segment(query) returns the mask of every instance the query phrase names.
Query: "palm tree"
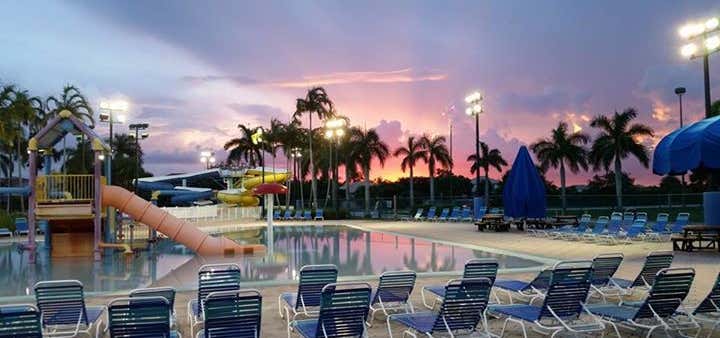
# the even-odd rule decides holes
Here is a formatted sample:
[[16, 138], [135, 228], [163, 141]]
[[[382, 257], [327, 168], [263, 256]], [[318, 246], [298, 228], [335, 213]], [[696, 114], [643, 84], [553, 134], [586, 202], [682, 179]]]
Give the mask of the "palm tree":
[[584, 146], [590, 139], [588, 135], [579, 131], [571, 134], [568, 133], [568, 124], [564, 122], [560, 122], [556, 128], [552, 130], [549, 138], [540, 139], [535, 143], [531, 144], [530, 148], [539, 160], [542, 171], [546, 171], [550, 167], [559, 168], [561, 189], [562, 208], [563, 214], [566, 210], [566, 165], [574, 175], [581, 169], [588, 170], [587, 155], [587, 151]]
[[[500, 150], [496, 149], [489, 149], [489, 146], [485, 142], [480, 142], [480, 153], [481, 157], [478, 159], [475, 153], [467, 157], [467, 161], [472, 163], [470, 170], [471, 174], [475, 174], [481, 167], [484, 171], [485, 175], [484, 186], [484, 200], [487, 206], [489, 202], [489, 188], [490, 184], [489, 179], [489, 170], [491, 167], [496, 169], [497, 171], [501, 171], [503, 166], [507, 166], [507, 163], [501, 154]], [[476, 182], [476, 189], [479, 189], [479, 182]]]
[[410, 198], [410, 204], [411, 210], [414, 206], [414, 168], [418, 161], [423, 160], [426, 164], [428, 160], [427, 152], [424, 150], [424, 146], [422, 140], [418, 140], [413, 136], [408, 137], [406, 146], [401, 147], [395, 150], [393, 155], [396, 157], [402, 157], [401, 168], [404, 173], [409, 168]]
[[[312, 118], [314, 113], [320, 120], [334, 116], [333, 102], [330, 99], [323, 87], [315, 87], [308, 90], [305, 98], [298, 98], [296, 101], [296, 110], [293, 116], [296, 120], [306, 113], [309, 117], [309, 126], [308, 141], [310, 160], [310, 166], [314, 168], [312, 141], [314, 131], [312, 125]], [[317, 207], [317, 185], [316, 178], [313, 173], [311, 187], [311, 191], [313, 207]]]
[[258, 128], [251, 128], [242, 124], [238, 124], [238, 127], [241, 131], [241, 136], [233, 139], [225, 143], [224, 148], [226, 150], [231, 150], [228, 154], [227, 163], [234, 162], [238, 163], [242, 160], [250, 166], [257, 166], [258, 164], [263, 165], [262, 160], [262, 156], [260, 147], [252, 141], [252, 135], [256, 132]]
[[370, 172], [372, 160], [377, 159], [380, 165], [384, 167], [385, 161], [389, 155], [389, 150], [387, 144], [381, 140], [375, 129], [364, 130], [360, 129], [352, 129], [353, 133], [350, 137], [355, 146], [358, 163], [362, 170], [364, 179], [365, 207], [365, 216], [369, 215], [370, 205]]
[[274, 173], [275, 169], [277, 152], [281, 147], [283, 139], [286, 126], [283, 122], [276, 118], [272, 118], [270, 122], [270, 127], [267, 131], [266, 129], [264, 137], [266, 141], [262, 143], [262, 148], [272, 156], [272, 167]]
[[340, 158], [339, 161], [344, 167], [345, 171], [345, 199], [348, 204], [350, 200], [350, 185], [353, 180], [359, 178], [358, 165], [359, 165], [358, 152], [356, 148], [356, 144], [352, 141], [352, 136], [357, 135], [363, 131], [359, 127], [350, 127], [346, 141], [341, 143], [338, 153]]
[[[296, 120], [292, 120], [288, 123], [284, 124], [279, 135], [277, 135], [277, 141], [279, 142], [279, 146], [285, 155], [286, 159], [286, 168], [290, 169], [290, 164], [293, 148], [301, 147], [303, 143], [302, 136], [303, 131], [298, 121]], [[288, 174], [288, 192], [286, 195], [286, 208], [290, 207], [289, 206], [291, 196], [292, 184], [289, 184], [292, 178]]]
[[[88, 125], [90, 128], [94, 128], [95, 122], [93, 115], [94, 114], [93, 110], [86, 97], [82, 94], [78, 88], [69, 84], [64, 86], [62, 92], [59, 97], [51, 96], [46, 99], [45, 105], [48, 110], [48, 117], [55, 116], [64, 110], [68, 110], [72, 115]], [[67, 153], [65, 150], [65, 138], [63, 138], [63, 154], [64, 162], [67, 162]], [[81, 144], [84, 144], [84, 140], [85, 136], [82, 134]], [[86, 152], [82, 151], [82, 155]]]
[[614, 163], [615, 186], [618, 208], [622, 208], [622, 160], [632, 155], [636, 158], [647, 168], [649, 164], [649, 150], [638, 139], [654, 136], [654, 132], [652, 128], [646, 125], [638, 123], [630, 124], [637, 116], [637, 110], [631, 107], [626, 109], [621, 113], [615, 112], [611, 118], [603, 115], [596, 116], [591, 122], [591, 127], [601, 130], [593, 143], [589, 156], [595, 170], [602, 168], [609, 170], [610, 166]]
[[441, 169], [451, 169], [453, 165], [453, 161], [449, 152], [449, 150], [446, 144], [446, 138], [443, 136], [435, 136], [431, 137], [427, 135], [423, 135], [421, 142], [426, 153], [430, 180], [430, 201], [434, 203], [435, 191], [434, 181], [436, 170], [436, 166], [439, 165]]

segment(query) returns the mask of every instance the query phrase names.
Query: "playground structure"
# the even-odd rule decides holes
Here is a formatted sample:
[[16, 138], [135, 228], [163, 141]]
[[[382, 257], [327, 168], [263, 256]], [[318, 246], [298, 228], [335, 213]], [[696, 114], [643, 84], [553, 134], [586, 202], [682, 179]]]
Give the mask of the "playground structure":
[[[28, 242], [22, 247], [31, 252], [30, 261], [34, 263], [36, 246], [35, 239], [37, 219], [41, 218], [50, 221], [45, 234], [51, 244], [53, 257], [68, 256], [93, 256], [95, 260], [100, 260], [103, 248], [120, 249], [127, 253], [132, 249], [122, 243], [113, 243], [107, 234], [105, 240], [101, 239], [102, 233], [112, 234], [114, 229], [103, 232], [103, 226], [108, 227], [114, 222], [108, 222], [103, 212], [106, 206], [112, 206], [151, 228], [164, 234], [172, 240], [184, 245], [198, 254], [208, 256], [231, 256], [264, 252], [265, 247], [261, 245], [242, 245], [223, 237], [213, 237], [194, 226], [171, 215], [151, 203], [120, 187], [106, 185], [101, 173], [102, 163], [109, 149], [97, 134], [68, 111], [62, 111], [34, 136], [28, 142], [29, 164], [29, 189], [26, 194], [28, 199]], [[70, 175], [50, 174], [52, 148], [69, 133], [83, 134], [90, 140], [93, 153], [94, 172], [90, 175]], [[39, 153], [45, 157], [45, 175], [39, 175], [37, 162]]]

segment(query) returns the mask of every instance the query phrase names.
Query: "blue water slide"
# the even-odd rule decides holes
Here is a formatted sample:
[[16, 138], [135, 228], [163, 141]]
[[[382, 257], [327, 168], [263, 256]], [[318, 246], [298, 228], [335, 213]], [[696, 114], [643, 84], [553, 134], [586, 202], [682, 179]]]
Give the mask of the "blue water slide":
[[29, 195], [30, 191], [30, 187], [29, 186], [26, 186], [22, 187], [0, 187], [0, 196], [25, 196]]
[[214, 197], [213, 191], [209, 189], [205, 190], [195, 189], [191, 190], [187, 190], [180, 188], [176, 189], [164, 190], [154, 190], [161, 196], [170, 196], [170, 203], [173, 205], [189, 205], [196, 201], [203, 200], [208, 200]]

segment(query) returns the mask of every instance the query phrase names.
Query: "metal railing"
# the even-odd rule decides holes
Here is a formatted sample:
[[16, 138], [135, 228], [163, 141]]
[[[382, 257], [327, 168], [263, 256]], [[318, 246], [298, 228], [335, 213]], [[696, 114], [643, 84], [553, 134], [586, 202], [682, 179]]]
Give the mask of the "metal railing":
[[227, 207], [220, 205], [211, 205], [209, 206], [175, 207], [166, 207], [161, 208], [174, 216], [191, 222], [206, 222], [229, 221], [245, 219], [260, 219], [260, 207]]
[[36, 184], [36, 194], [38, 202], [53, 202], [76, 201], [92, 201], [94, 197], [94, 186], [93, 175], [45, 175], [37, 177]]

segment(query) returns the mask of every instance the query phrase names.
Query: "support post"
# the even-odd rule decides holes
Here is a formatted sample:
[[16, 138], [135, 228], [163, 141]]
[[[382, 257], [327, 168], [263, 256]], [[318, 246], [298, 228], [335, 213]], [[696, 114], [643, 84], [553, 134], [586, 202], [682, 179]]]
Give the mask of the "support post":
[[36, 259], [36, 245], [35, 241], [36, 227], [36, 216], [35, 212], [36, 206], [36, 189], [37, 167], [37, 143], [35, 139], [31, 139], [28, 146], [29, 154], [29, 172], [28, 174], [30, 189], [28, 197], [28, 239], [27, 248], [30, 252], [30, 263], [35, 263]]
[[101, 258], [100, 243], [101, 239], [102, 221], [102, 202], [101, 172], [102, 164], [100, 158], [102, 151], [99, 140], [93, 145], [94, 155], [94, 173], [93, 177], [94, 183], [94, 201], [93, 205], [94, 219], [94, 240], [93, 247], [94, 259], [98, 262]]
[[274, 194], [267, 194], [263, 197], [265, 198], [265, 203], [267, 211], [266, 215], [267, 219], [267, 251], [271, 259], [274, 255], [274, 247], [273, 210]]

